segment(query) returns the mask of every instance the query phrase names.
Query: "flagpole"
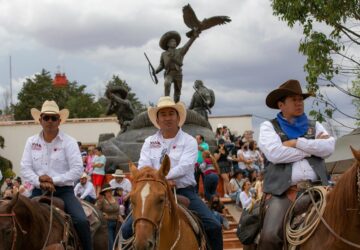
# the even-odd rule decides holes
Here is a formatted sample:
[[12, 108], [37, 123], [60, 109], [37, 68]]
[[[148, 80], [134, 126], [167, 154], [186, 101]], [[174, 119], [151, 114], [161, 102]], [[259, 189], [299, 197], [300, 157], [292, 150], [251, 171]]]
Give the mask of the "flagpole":
[[13, 99], [12, 86], [12, 65], [11, 54], [9, 57], [9, 74], [10, 80], [9, 78], [10, 82], [10, 107], [13, 103]]

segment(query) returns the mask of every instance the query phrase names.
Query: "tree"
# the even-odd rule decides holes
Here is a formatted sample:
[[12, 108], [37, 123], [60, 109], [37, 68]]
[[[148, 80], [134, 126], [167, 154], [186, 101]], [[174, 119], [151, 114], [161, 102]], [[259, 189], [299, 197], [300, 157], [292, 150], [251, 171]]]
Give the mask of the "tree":
[[[113, 75], [111, 80], [107, 82], [106, 87], [107, 88], [111, 87], [112, 86], [120, 86], [124, 88], [128, 91], [127, 99], [131, 102], [133, 109], [134, 107], [135, 115], [136, 115], [146, 110], [146, 105], [140, 102], [136, 96], [137, 95], [130, 90], [132, 90], [125, 80], [121, 80], [119, 76]], [[103, 97], [98, 100], [98, 102], [103, 108], [103, 113], [106, 113], [106, 110], [109, 103], [108, 99], [104, 97]]]
[[40, 109], [45, 100], [52, 100], [56, 101], [60, 109], [64, 108], [68, 108], [70, 112], [70, 118], [78, 118], [99, 117], [101, 113], [101, 107], [98, 103], [94, 101], [94, 96], [85, 92], [86, 85], [79, 85], [76, 81], [68, 83], [68, 86], [63, 88], [55, 88], [52, 84], [52, 79], [49, 72], [43, 69], [40, 74], [36, 74], [33, 78], [26, 79], [21, 90], [18, 95], [19, 102], [13, 106], [15, 120], [27, 120], [32, 119], [30, 112], [30, 109], [34, 107]]
[[[334, 112], [339, 112], [346, 116], [359, 121], [360, 107], [357, 107], [357, 117], [352, 116], [341, 111], [331, 99], [321, 90], [321, 86], [338, 88], [337, 89], [352, 97], [355, 101], [360, 99], [359, 92], [355, 93], [349, 90], [340, 87], [341, 83], [350, 81], [358, 76], [360, 71], [360, 59], [356, 53], [360, 48], [360, 4], [359, 0], [328, 0], [324, 1], [320, 0], [272, 0], [272, 7], [275, 15], [280, 17], [280, 19], [287, 22], [288, 26], [292, 27], [298, 22], [303, 28], [304, 37], [300, 42], [299, 51], [308, 58], [304, 68], [307, 73], [307, 90], [317, 96], [316, 97], [314, 104], [323, 108], [318, 110], [312, 110], [311, 115], [321, 122], [327, 117], [332, 118]], [[356, 81], [357, 86], [360, 81]]]
[[[12, 170], [12, 162], [7, 159], [1, 156], [0, 157], [0, 170], [3, 176], [3, 177], [0, 181], [0, 187], [1, 187], [5, 179], [10, 177], [14, 177], [15, 175], [15, 174]], [[0, 148], [4, 148], [5, 144], [5, 140], [1, 135], [0, 137]]]
[[[359, 96], [360, 96], [360, 74], [358, 78], [356, 79], [358, 80], [353, 81], [353, 83], [351, 91], [354, 95]], [[360, 99], [356, 98], [354, 98], [352, 102], [359, 111], [360, 109]], [[357, 115], [358, 121], [356, 123], [357, 126], [360, 126], [360, 112], [358, 112]]]

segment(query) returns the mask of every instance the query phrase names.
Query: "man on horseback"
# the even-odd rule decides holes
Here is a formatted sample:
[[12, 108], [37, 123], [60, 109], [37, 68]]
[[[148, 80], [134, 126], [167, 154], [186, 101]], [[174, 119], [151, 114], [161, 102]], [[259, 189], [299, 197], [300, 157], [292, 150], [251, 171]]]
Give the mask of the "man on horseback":
[[[210, 210], [200, 198], [195, 191], [196, 182], [194, 176], [194, 167], [197, 160], [197, 155], [198, 149], [196, 140], [190, 135], [181, 130], [181, 126], [185, 123], [186, 117], [186, 108], [182, 102], [175, 103], [171, 97], [166, 96], [159, 99], [157, 107], [148, 107], [148, 113], [149, 119], [159, 131], [146, 139], [142, 148], [138, 165], [138, 169], [147, 166], [152, 166], [158, 170], [165, 155], [169, 155], [171, 163], [171, 168], [167, 176], [169, 184], [176, 187], [176, 193], [186, 197], [190, 200], [189, 209], [198, 215], [204, 226], [212, 250], [223, 250], [222, 229], [220, 224], [216, 219]], [[126, 240], [132, 236], [132, 224], [133, 220], [129, 219], [124, 224], [122, 230], [123, 236]]]
[[297, 80], [288, 80], [270, 93], [266, 99], [266, 105], [273, 109], [281, 109], [274, 120], [263, 122], [260, 127], [259, 146], [266, 157], [268, 162], [265, 168], [264, 184], [263, 188], [267, 199], [266, 203], [267, 208], [260, 237], [259, 249], [274, 250], [282, 249], [283, 243], [283, 220], [287, 210], [295, 199], [297, 194], [299, 185], [305, 183], [310, 184], [320, 180], [323, 186], [328, 184], [328, 177], [325, 166], [324, 159], [333, 153], [335, 145], [335, 139], [329, 135], [321, 124], [315, 121], [309, 120], [304, 112], [304, 100], [311, 95], [302, 92], [300, 84]]
[[79, 179], [83, 171], [83, 163], [77, 141], [59, 130], [59, 125], [67, 119], [69, 115], [69, 111], [65, 109], [60, 110], [55, 101], [45, 101], [42, 106], [41, 111], [35, 108], [31, 109], [31, 114], [35, 121], [40, 123], [43, 129], [40, 133], [28, 138], [25, 147], [21, 162], [21, 174], [25, 182], [29, 182], [35, 187], [32, 193], [32, 197], [41, 195], [43, 190], [51, 192], [56, 197], [61, 198], [64, 202], [65, 208], [65, 212], [70, 215], [84, 250], [92, 250], [92, 244], [90, 230], [90, 226], [83, 209], [79, 201], [74, 194], [74, 182]]

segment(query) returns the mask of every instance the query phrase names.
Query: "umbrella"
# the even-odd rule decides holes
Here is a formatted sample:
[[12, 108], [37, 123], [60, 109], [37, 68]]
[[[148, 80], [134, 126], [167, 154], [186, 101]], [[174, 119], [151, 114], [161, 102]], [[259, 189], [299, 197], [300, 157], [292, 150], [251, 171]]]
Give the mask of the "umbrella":
[[326, 166], [329, 172], [332, 174], [342, 173], [348, 169], [351, 165], [353, 161], [354, 157], [351, 152], [350, 145], [356, 149], [360, 149], [360, 128], [357, 128], [350, 133], [341, 137], [336, 141], [335, 150], [333, 154], [329, 158], [325, 159]]

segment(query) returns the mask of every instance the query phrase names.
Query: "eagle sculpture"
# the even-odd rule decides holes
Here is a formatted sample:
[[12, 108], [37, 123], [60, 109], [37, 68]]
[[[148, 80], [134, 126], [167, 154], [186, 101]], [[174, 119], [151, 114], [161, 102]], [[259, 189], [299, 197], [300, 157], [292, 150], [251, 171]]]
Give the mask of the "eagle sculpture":
[[187, 37], [192, 37], [194, 29], [195, 30], [199, 32], [208, 29], [216, 25], [220, 25], [225, 24], [231, 21], [230, 17], [226, 16], [215, 16], [208, 18], [206, 18], [201, 21], [198, 20], [194, 11], [190, 5], [190, 4], [183, 6], [183, 17], [185, 24], [192, 30], [186, 33]]

